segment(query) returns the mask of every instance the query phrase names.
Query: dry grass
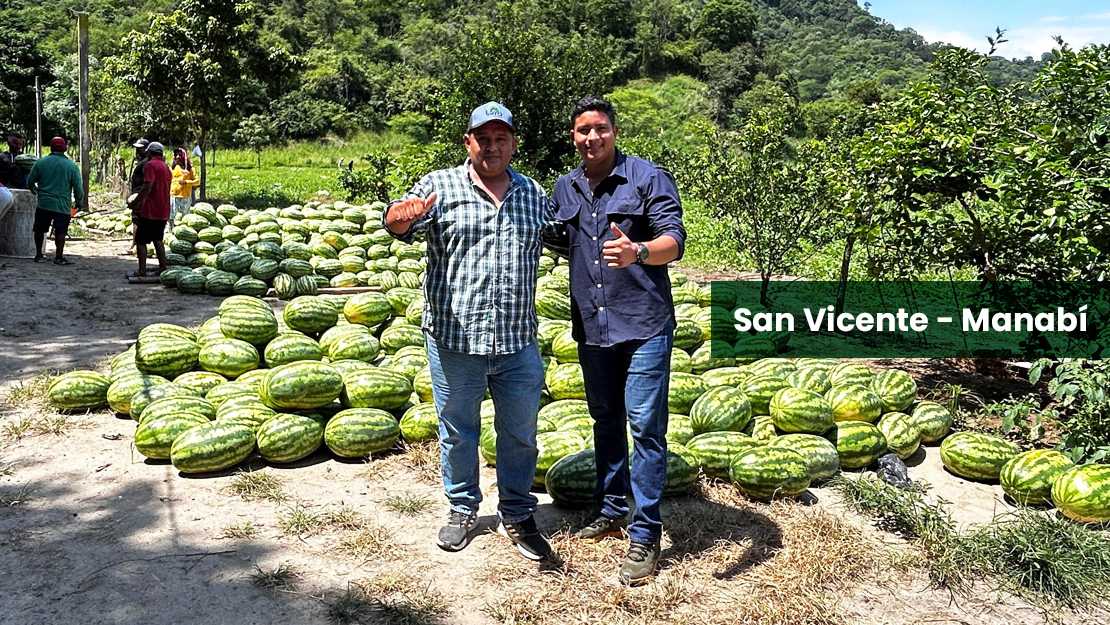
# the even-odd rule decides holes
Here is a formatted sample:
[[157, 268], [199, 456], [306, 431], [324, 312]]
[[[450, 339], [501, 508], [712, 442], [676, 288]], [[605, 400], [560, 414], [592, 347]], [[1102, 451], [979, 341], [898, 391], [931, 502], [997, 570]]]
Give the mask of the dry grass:
[[229, 525], [224, 527], [218, 537], [221, 539], [247, 539], [254, 538], [258, 533], [258, 528], [250, 521], [248, 520], [241, 523]]
[[13, 507], [27, 503], [31, 499], [31, 495], [33, 488], [29, 482], [11, 490], [5, 487], [0, 489], [0, 507]]
[[363, 622], [372, 615], [377, 602], [366, 595], [366, 593], [357, 587], [349, 586], [345, 592], [333, 600], [325, 602], [327, 606], [327, 620], [334, 625], [349, 625]]
[[232, 478], [231, 483], [224, 489], [228, 493], [239, 497], [245, 501], [270, 501], [276, 503], [284, 502], [287, 498], [282, 481], [271, 473], [262, 471], [243, 471], [238, 473]]
[[401, 453], [394, 453], [369, 463], [364, 475], [368, 479], [374, 481], [386, 480], [401, 475], [410, 480], [414, 479], [419, 482], [427, 484], [439, 484], [441, 479], [440, 456], [439, 445], [437, 441], [426, 441], [421, 443], [403, 444]]
[[344, 506], [329, 510], [313, 510], [302, 502], [298, 502], [278, 514], [278, 526], [282, 533], [288, 536], [308, 536], [320, 534], [331, 531], [341, 531], [350, 532], [360, 530], [367, 526], [367, 521], [362, 515], [352, 508]]
[[352, 583], [342, 595], [327, 603], [329, 621], [336, 625], [348, 625], [356, 623], [388, 623], [392, 625], [430, 625], [443, 622], [449, 611], [448, 602], [444, 596], [414, 574], [389, 571], [372, 578]]
[[88, 419], [60, 414], [49, 414], [32, 417], [23, 416], [14, 420], [7, 420], [0, 428], [0, 436], [10, 441], [17, 441], [22, 439], [36, 436], [47, 435], [61, 436], [72, 430], [92, 427], [92, 422]]
[[393, 535], [387, 528], [374, 524], [367, 524], [361, 528], [344, 535], [335, 546], [335, 551], [349, 558], [361, 561], [378, 560], [397, 556], [398, 551]]
[[622, 624], [693, 622], [712, 624], [763, 623], [822, 625], [843, 622], [838, 609], [840, 596], [860, 582], [876, 578], [883, 567], [889, 567], [887, 549], [853, 525], [820, 508], [785, 501], [766, 505], [749, 503], [728, 485], [707, 482], [700, 485], [698, 496], [673, 501], [665, 507], [666, 531], [660, 571], [655, 581], [641, 588], [628, 589], [617, 584], [615, 576], [626, 551], [626, 541], [612, 540], [595, 543], [574, 540], [568, 527], [553, 535], [554, 546], [566, 563], [560, 570], [539, 576], [509, 550], [500, 547], [490, 555], [485, 580], [503, 590], [484, 607], [487, 614], [497, 621], [542, 625], [575, 622], [600, 622]]
[[298, 569], [289, 563], [281, 563], [271, 570], [265, 570], [260, 567], [256, 566], [257, 572], [251, 575], [251, 583], [257, 587], [269, 590], [279, 590], [288, 591], [295, 590], [302, 576]]
[[350, 531], [355, 531], [365, 527], [366, 521], [359, 512], [352, 508], [347, 506], [340, 506], [339, 508], [323, 512], [321, 516], [324, 527], [331, 530]]
[[0, 461], [0, 477], [6, 477], [14, 475], [15, 471], [15, 464], [8, 462]]
[[12, 408], [25, 407], [29, 405], [38, 405], [45, 401], [49, 385], [61, 370], [46, 370], [28, 380], [19, 382], [12, 386], [4, 401], [5, 406]]
[[432, 508], [434, 504], [431, 498], [423, 494], [411, 493], [406, 492], [389, 496], [382, 502], [386, 509], [406, 517], [416, 517], [426, 512]]

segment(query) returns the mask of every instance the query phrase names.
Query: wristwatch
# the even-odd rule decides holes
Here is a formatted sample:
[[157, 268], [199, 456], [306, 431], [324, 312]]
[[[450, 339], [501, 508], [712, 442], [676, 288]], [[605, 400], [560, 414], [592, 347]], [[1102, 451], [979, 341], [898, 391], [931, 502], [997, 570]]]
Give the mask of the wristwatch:
[[641, 264], [646, 264], [649, 255], [649, 251], [646, 244], [637, 242], [636, 244], [637, 248], [636, 255], [636, 263]]

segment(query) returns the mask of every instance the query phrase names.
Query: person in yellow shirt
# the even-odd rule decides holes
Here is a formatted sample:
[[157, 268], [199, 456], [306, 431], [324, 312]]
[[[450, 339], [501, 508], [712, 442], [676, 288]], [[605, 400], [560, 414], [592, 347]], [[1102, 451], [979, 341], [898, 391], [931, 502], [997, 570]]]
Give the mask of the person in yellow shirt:
[[171, 197], [170, 228], [174, 226], [177, 218], [182, 218], [189, 213], [192, 203], [191, 199], [193, 188], [199, 185], [199, 181], [196, 176], [187, 153], [182, 147], [174, 150], [174, 157], [172, 171], [172, 179], [170, 193]]

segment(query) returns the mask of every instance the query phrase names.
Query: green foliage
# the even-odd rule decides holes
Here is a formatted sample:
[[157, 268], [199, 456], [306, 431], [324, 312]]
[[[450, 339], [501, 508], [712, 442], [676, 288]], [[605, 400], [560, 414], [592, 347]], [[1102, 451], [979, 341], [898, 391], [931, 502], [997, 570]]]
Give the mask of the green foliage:
[[694, 25], [694, 32], [717, 50], [729, 50], [743, 43], [752, 41], [757, 21], [757, 16], [748, 0], [706, 0]]
[[1054, 402], [1053, 407], [1063, 430], [1060, 447], [1075, 462], [1110, 462], [1110, 362], [1072, 359], [1058, 361], [1038, 360], [1030, 370], [1030, 382], [1037, 384], [1046, 372], [1051, 371], [1054, 376], [1047, 384], [1047, 389]]
[[418, 142], [426, 142], [430, 139], [431, 119], [426, 115], [418, 112], [408, 111], [394, 116], [390, 118], [387, 124], [390, 130], [407, 136]]
[[684, 75], [674, 75], [662, 80], [643, 79], [630, 82], [616, 89], [607, 96], [617, 111], [619, 132], [622, 141], [637, 138], [654, 138], [673, 149], [680, 150], [691, 148], [702, 142], [706, 129], [712, 127], [713, 104], [706, 85], [695, 79]]
[[264, 115], [256, 114], [245, 118], [241, 121], [238, 128], [233, 135], [233, 140], [239, 145], [248, 147], [255, 153], [257, 167], [261, 169], [261, 150], [272, 142], [273, 129], [269, 119]]

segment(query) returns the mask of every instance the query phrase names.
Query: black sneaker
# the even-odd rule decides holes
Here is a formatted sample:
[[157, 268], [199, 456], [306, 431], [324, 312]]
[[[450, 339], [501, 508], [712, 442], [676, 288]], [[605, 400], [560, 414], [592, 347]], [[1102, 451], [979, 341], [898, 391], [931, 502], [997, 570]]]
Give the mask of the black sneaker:
[[622, 584], [629, 586], [634, 586], [647, 582], [654, 575], [660, 555], [660, 547], [657, 542], [649, 544], [645, 543], [632, 542], [625, 560], [619, 572], [619, 577]]
[[38, 254], [34, 257], [33, 262], [38, 263], [39, 263], [45, 260], [46, 256], [42, 254]]
[[506, 523], [502, 521], [498, 527], [498, 533], [511, 539], [521, 554], [528, 559], [536, 561], [547, 560], [555, 561], [555, 555], [548, 541], [538, 530], [534, 517], [530, 516], [524, 520], [516, 523]]
[[621, 534], [626, 522], [624, 518], [616, 519], [610, 518], [603, 515], [600, 515], [590, 523], [576, 532], [575, 537], [579, 539], [588, 540], [599, 540], [611, 536], [617, 536]]
[[445, 551], [457, 552], [465, 548], [471, 540], [471, 533], [477, 524], [477, 515], [472, 512], [468, 513], [455, 510], [451, 510], [448, 515], [448, 523], [439, 530], [437, 545]]

